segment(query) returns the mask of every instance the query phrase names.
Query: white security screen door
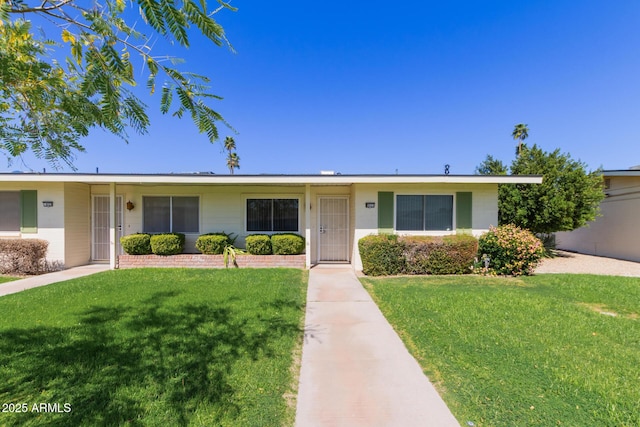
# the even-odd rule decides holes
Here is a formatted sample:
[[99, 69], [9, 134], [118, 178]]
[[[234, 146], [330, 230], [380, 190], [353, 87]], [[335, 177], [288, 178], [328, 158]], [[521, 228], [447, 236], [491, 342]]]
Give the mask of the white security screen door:
[[[93, 196], [92, 235], [93, 235], [92, 254], [92, 259], [98, 261], [110, 260], [110, 238], [109, 234], [110, 224], [109, 206], [110, 202], [110, 198], [108, 195], [104, 196]], [[119, 243], [120, 239], [123, 235], [123, 201], [122, 196], [116, 196], [116, 239], [117, 255], [123, 254], [122, 248]]]
[[319, 262], [349, 262], [349, 232], [348, 197], [319, 197], [319, 204], [318, 233], [319, 257]]

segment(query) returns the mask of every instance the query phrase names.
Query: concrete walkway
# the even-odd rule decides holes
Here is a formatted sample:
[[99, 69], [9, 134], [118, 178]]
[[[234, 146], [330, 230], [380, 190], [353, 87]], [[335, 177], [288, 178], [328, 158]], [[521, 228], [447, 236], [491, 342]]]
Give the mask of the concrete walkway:
[[93, 274], [99, 272], [109, 270], [109, 264], [92, 264], [88, 265], [76, 267], [56, 272], [39, 275], [0, 284], [0, 296], [6, 295], [19, 292], [23, 290], [46, 285], [57, 282], [68, 280]]
[[296, 427], [325, 426], [339, 427], [376, 426], [422, 427], [433, 426], [441, 427], [460, 426], [421, 369], [368, 294], [357, 279], [351, 267], [333, 267], [319, 266], [310, 270], [305, 325], [305, 338], [303, 349], [296, 418]]

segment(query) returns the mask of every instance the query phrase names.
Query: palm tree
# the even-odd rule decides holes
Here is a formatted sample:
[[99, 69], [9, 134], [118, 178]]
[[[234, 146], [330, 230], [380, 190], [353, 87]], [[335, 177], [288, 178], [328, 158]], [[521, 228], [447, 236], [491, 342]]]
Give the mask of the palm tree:
[[225, 138], [224, 145], [224, 149], [225, 149], [230, 152], [236, 149], [236, 145], [235, 141], [233, 137], [228, 136]]
[[230, 174], [234, 174], [234, 169], [239, 169], [240, 167], [239, 163], [240, 159], [238, 155], [234, 152], [229, 152], [229, 154], [227, 158], [227, 167], [229, 168]]
[[518, 149], [517, 150], [517, 154], [520, 155], [522, 147], [523, 141], [528, 137], [528, 133], [529, 129], [527, 124], [520, 123], [515, 126], [512, 135], [513, 139], [519, 141]]

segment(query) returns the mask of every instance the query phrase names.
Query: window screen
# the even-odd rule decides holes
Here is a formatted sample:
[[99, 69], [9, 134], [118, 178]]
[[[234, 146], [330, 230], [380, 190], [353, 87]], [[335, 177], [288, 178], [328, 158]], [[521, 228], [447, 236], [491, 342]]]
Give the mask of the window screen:
[[172, 197], [172, 232], [189, 233], [197, 233], [199, 230], [199, 201], [198, 197]]
[[452, 230], [453, 206], [453, 196], [447, 195], [431, 195], [429, 196], [425, 196], [425, 226], [424, 230]]
[[396, 230], [423, 230], [424, 212], [424, 196], [418, 195], [412, 196], [397, 196], [397, 223]]
[[262, 232], [293, 232], [298, 231], [299, 216], [298, 199], [247, 199], [247, 231]]
[[453, 195], [398, 195], [396, 202], [396, 229], [402, 231], [440, 231], [451, 230], [453, 226]]
[[186, 233], [199, 233], [199, 197], [153, 197], [143, 197], [143, 225], [144, 232], [151, 233], [173, 232]]
[[20, 231], [20, 191], [8, 191], [6, 192], [0, 192], [0, 231]]

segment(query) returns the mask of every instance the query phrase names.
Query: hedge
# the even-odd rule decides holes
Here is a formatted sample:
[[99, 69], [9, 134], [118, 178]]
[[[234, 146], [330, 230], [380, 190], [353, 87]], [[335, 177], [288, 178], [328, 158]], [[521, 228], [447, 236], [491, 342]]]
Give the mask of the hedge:
[[402, 236], [383, 234], [363, 237], [358, 243], [363, 265], [363, 273], [371, 276], [384, 275], [411, 274], [462, 274], [471, 272], [475, 258], [477, 254], [478, 242], [473, 236], [465, 235], [435, 236]]
[[273, 253], [271, 239], [269, 235], [263, 234], [256, 234], [252, 235], [248, 235], [245, 239], [245, 243], [246, 249], [249, 254], [256, 255], [269, 255]]
[[366, 236], [359, 240], [358, 244], [363, 266], [363, 273], [371, 276], [402, 274], [405, 270], [404, 242], [398, 241], [398, 235], [388, 234]]
[[422, 236], [402, 237], [401, 240], [404, 244], [405, 267], [408, 274], [463, 274], [471, 272], [478, 249], [478, 240], [471, 235], [451, 235], [442, 237]]
[[141, 233], [138, 233], [129, 235], [120, 238], [120, 243], [123, 249], [127, 254], [132, 255], [142, 255], [151, 254], [152, 250], [150, 240], [151, 236], [149, 234]]
[[210, 233], [199, 236], [196, 242], [195, 246], [201, 253], [206, 254], [223, 254], [225, 246], [231, 245], [231, 240], [226, 233]]
[[278, 255], [295, 255], [303, 253], [305, 248], [305, 239], [300, 235], [292, 233], [284, 233], [280, 234], [275, 234], [271, 236], [271, 242], [273, 254]]
[[185, 240], [185, 235], [181, 233], [167, 233], [163, 234], [157, 234], [151, 236], [150, 240], [152, 252], [157, 255], [173, 255], [182, 253], [184, 248]]
[[37, 274], [46, 268], [46, 255], [48, 247], [48, 242], [40, 239], [0, 239], [0, 273], [5, 274]]

